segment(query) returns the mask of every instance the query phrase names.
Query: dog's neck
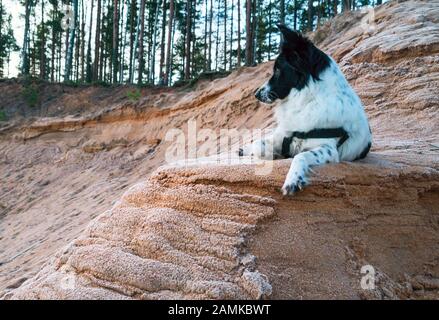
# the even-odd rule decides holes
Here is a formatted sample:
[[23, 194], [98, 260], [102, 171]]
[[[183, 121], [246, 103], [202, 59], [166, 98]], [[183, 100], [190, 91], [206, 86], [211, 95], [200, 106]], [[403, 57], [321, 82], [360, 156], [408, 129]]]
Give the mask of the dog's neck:
[[287, 97], [278, 104], [277, 108], [286, 108], [290, 109], [290, 112], [300, 112], [308, 105], [313, 102], [320, 104], [324, 104], [326, 99], [332, 96], [335, 96], [347, 86], [347, 82], [335, 62], [331, 58], [330, 66], [319, 75], [320, 80], [315, 80], [312, 78], [308, 79], [306, 86], [300, 90], [295, 89], [293, 88]]

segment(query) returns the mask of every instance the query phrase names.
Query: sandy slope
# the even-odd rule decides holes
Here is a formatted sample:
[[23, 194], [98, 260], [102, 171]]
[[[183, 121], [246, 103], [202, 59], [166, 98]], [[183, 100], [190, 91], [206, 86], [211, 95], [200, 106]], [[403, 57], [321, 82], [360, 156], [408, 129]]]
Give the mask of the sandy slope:
[[[375, 29], [368, 35], [360, 20], [365, 15], [358, 13], [338, 18], [315, 34], [316, 41], [326, 38], [320, 45], [335, 57], [366, 105], [374, 137], [373, 151], [364, 161], [328, 166], [317, 170], [312, 186], [293, 198], [281, 198], [279, 190], [290, 160], [275, 161], [272, 173], [265, 176], [256, 175], [254, 164], [218, 165], [195, 164], [189, 167], [163, 167], [147, 179], [151, 171], [164, 163], [165, 133], [170, 128], [184, 128], [188, 119], [195, 118], [201, 128], [268, 127], [272, 125], [271, 110], [255, 101], [251, 94], [269, 75], [270, 63], [255, 68], [241, 69], [227, 78], [198, 84], [194, 91], [144, 91], [145, 96], [137, 105], [125, 101], [76, 117], [39, 119], [31, 125], [4, 130], [0, 138], [1, 173], [0, 216], [0, 288], [8, 298], [356, 298], [439, 298], [439, 126], [438, 120], [439, 56], [439, 1], [392, 1], [375, 12]], [[371, 292], [359, 289], [360, 267], [366, 264], [373, 265], [377, 273], [377, 288]], [[43, 270], [15, 290], [11, 290], [36, 273], [47, 260]]]

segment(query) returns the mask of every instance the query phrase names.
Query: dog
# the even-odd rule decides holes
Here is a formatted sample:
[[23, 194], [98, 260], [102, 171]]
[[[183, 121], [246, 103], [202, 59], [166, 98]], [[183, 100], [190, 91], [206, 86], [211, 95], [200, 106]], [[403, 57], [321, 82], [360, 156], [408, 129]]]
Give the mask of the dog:
[[277, 124], [271, 137], [256, 141], [239, 150], [239, 156], [254, 156], [265, 159], [293, 158], [291, 165], [281, 190], [284, 195], [292, 195], [308, 184], [311, 167], [341, 161], [352, 161], [366, 157], [371, 147], [372, 136], [369, 124], [361, 100], [349, 84], [335, 61], [329, 56], [317, 48], [308, 38], [282, 24], [278, 25], [281, 35], [280, 52], [274, 63], [272, 77], [260, 88], [256, 91], [255, 96], [258, 100], [266, 104], [272, 104], [277, 100], [281, 100], [275, 109]]

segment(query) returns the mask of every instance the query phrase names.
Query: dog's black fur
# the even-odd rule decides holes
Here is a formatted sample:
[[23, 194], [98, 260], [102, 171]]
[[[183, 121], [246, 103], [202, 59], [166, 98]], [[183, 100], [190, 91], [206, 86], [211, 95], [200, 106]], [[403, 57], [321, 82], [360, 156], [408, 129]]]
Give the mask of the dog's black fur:
[[[305, 37], [281, 24], [278, 26], [281, 32], [282, 36], [279, 55], [275, 61], [273, 71], [273, 75], [268, 83], [271, 89], [267, 96], [271, 103], [277, 99], [283, 99], [287, 97], [293, 87], [298, 90], [303, 89], [311, 79], [315, 80], [319, 80], [319, 76], [330, 64], [330, 60], [328, 56], [320, 50], [309, 40]], [[267, 102], [265, 96], [261, 95], [261, 90], [258, 90], [255, 95], [257, 99], [263, 102]]]

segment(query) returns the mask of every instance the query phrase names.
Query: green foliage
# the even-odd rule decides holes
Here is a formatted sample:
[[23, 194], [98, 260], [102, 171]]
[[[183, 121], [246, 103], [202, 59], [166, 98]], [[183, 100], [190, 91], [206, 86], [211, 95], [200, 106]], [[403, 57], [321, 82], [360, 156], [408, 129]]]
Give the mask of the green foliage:
[[7, 121], [7, 118], [6, 114], [4, 110], [0, 110], [0, 121]]
[[127, 92], [127, 97], [130, 101], [135, 102], [139, 101], [142, 95], [140, 90], [138, 89], [134, 89]]
[[96, 81], [92, 83], [94, 84], [93, 85], [100, 87], [102, 87], [107, 88], [111, 86], [111, 83], [103, 81]]
[[5, 71], [5, 64], [9, 64], [10, 60], [10, 54], [15, 51], [20, 50], [16, 43], [16, 40], [14, 36], [14, 32], [12, 28], [11, 22], [13, 17], [5, 11], [5, 7], [0, 1], [0, 78], [4, 77]]
[[39, 91], [38, 87], [34, 84], [32, 83], [28, 83], [30, 84], [25, 84], [25, 85], [22, 91], [22, 96], [25, 101], [29, 107], [35, 107], [38, 105], [40, 97], [39, 96]]

